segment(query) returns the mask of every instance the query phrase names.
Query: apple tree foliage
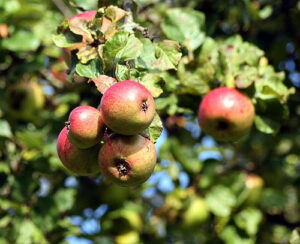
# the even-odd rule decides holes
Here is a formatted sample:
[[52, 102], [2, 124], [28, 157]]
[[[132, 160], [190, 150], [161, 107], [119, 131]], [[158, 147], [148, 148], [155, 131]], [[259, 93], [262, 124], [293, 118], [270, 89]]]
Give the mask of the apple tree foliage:
[[[300, 243], [300, 153], [300, 102], [299, 98], [300, 76], [299, 66], [300, 36], [298, 25], [300, 14], [300, 1], [294, 0], [258, 1], [250, 0], [239, 1], [177, 0], [170, 1], [148, 0], [120, 1], [0, 0], [0, 230], [0, 243], [30, 244], [35, 243], [75, 243], [79, 240], [85, 243], [214, 243], [239, 244]], [[61, 165], [56, 152], [56, 139], [71, 110], [80, 105], [98, 106], [102, 95], [106, 89], [116, 82], [129, 79], [138, 81], [149, 89], [155, 99], [157, 115], [145, 133], [157, 145], [158, 161], [154, 172], [146, 183], [134, 188], [120, 187], [105, 181], [101, 174], [89, 177], [72, 175]], [[202, 97], [214, 88], [223, 86], [235, 88], [247, 94], [255, 106], [256, 114], [253, 127], [248, 137], [236, 143], [221, 143], [203, 133], [196, 120], [198, 107]], [[71, 16], [87, 10], [98, 11], [93, 21], [79, 20], [67, 21]], [[69, 60], [68, 67], [63, 59]]]

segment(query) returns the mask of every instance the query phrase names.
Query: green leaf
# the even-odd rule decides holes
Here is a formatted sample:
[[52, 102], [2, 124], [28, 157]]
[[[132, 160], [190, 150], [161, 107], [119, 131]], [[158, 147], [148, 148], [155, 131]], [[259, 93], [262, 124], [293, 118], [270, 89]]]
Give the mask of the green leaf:
[[205, 18], [203, 13], [194, 10], [188, 9], [178, 8], [174, 8], [166, 11], [166, 16], [162, 23], [162, 29], [168, 38], [179, 42], [184, 45], [189, 49], [194, 50], [200, 46], [203, 42], [205, 38], [204, 27]]
[[149, 70], [153, 70], [166, 71], [166, 70], [175, 69], [178, 64], [181, 57], [180, 47], [178, 42], [167, 40], [160, 42], [153, 43], [148, 39], [142, 39], [143, 49], [141, 54], [138, 59], [138, 64], [137, 62], [138, 67], [144, 68]]
[[255, 83], [255, 78], [257, 78], [258, 74], [258, 72], [256, 68], [248, 66], [244, 66], [235, 77], [235, 83], [236, 87], [241, 89], [249, 87], [254, 81]]
[[8, 50], [17, 52], [18, 51], [33, 51], [37, 49], [40, 44], [40, 41], [31, 31], [27, 30], [18, 30], [10, 37], [6, 39], [4, 39], [2, 43], [3, 47], [8, 49]]
[[141, 53], [143, 46], [141, 42], [134, 35], [124, 31], [119, 31], [109, 39], [108, 39], [103, 48], [103, 57], [106, 63], [108, 63], [110, 68], [111, 68], [116, 64], [120, 62], [136, 59]]
[[256, 128], [260, 131], [267, 134], [272, 134], [277, 132], [280, 127], [280, 124], [278, 122], [267, 117], [256, 115], [254, 120]]
[[232, 208], [235, 206], [236, 202], [236, 198], [235, 196], [230, 189], [226, 187], [221, 185], [216, 185], [218, 186], [215, 186], [210, 190], [206, 196], [206, 200], [211, 211], [216, 215], [221, 217], [225, 217], [230, 216]]
[[163, 128], [162, 122], [158, 114], [156, 112], [153, 120], [150, 125], [143, 133], [154, 143], [155, 143], [160, 136], [162, 132]]
[[237, 231], [235, 227], [231, 225], [227, 225], [222, 231], [220, 234], [220, 238], [224, 241], [225, 244], [255, 244], [255, 239], [245, 238], [241, 238]]
[[4, 137], [9, 138], [13, 135], [12, 134], [10, 126], [8, 122], [4, 120], [0, 120], [0, 137]]
[[29, 130], [17, 131], [16, 136], [18, 140], [28, 148], [43, 148], [45, 141], [46, 136], [49, 132], [49, 128], [45, 128], [42, 130]]
[[96, 78], [103, 74], [103, 70], [101, 60], [98, 58], [92, 60], [86, 64], [78, 63], [76, 66], [76, 71], [79, 76], [90, 78]]
[[249, 207], [244, 209], [239, 213], [235, 216], [234, 220], [238, 227], [246, 231], [248, 235], [255, 235], [257, 232], [259, 228], [259, 224], [261, 223], [263, 216], [260, 210], [257, 210], [259, 209]]
[[116, 67], [115, 75], [118, 81], [127, 80], [131, 79], [130, 78], [129, 68], [125, 65], [117, 64]]
[[55, 203], [57, 208], [59, 212], [64, 212], [70, 209], [71, 209], [75, 202], [75, 196], [76, 192], [74, 189], [70, 189], [61, 189], [57, 192], [55, 193], [54, 198]]
[[294, 229], [291, 235], [289, 243], [290, 241], [290, 244], [300, 244], [300, 229], [298, 228], [296, 229]]
[[191, 150], [192, 145], [185, 144], [180, 142], [177, 138], [173, 138], [175, 139], [169, 139], [171, 143], [171, 147], [170, 150], [173, 155], [174, 159], [180, 163], [186, 171], [191, 173], [195, 173], [199, 172], [202, 166], [201, 162], [198, 157], [198, 153], [194, 150]]
[[149, 39], [143, 38], [141, 41], [143, 45], [143, 48], [141, 53], [137, 60], [138, 62], [138, 67], [144, 68], [149, 70], [154, 69], [153, 64], [156, 60], [155, 52], [156, 48], [154, 44]]
[[109, 6], [105, 9], [105, 17], [109, 18], [113, 23], [118, 21], [124, 17], [126, 16], [127, 12], [122, 9], [115, 6], [111, 6], [113, 5]]
[[70, 32], [71, 31], [67, 31], [64, 33], [56, 34], [52, 36], [52, 39], [56, 46], [63, 48], [67, 48], [75, 45], [79, 43], [81, 43], [82, 39], [79, 35], [76, 35]]
[[277, 189], [269, 188], [263, 190], [261, 203], [263, 207], [269, 211], [278, 212], [278, 211], [282, 211], [287, 203], [287, 197], [284, 193]]
[[24, 220], [19, 219], [16, 224], [16, 228], [15, 229], [17, 230], [16, 239], [16, 244], [33, 243], [37, 243], [44, 244], [48, 243], [44, 236], [42, 232], [32, 221], [28, 219], [24, 219]]
[[144, 75], [140, 81], [140, 83], [146, 87], [151, 93], [153, 97], [159, 97], [159, 95], [163, 93], [163, 91], [160, 84], [162, 80], [162, 79], [158, 74], [148, 73], [145, 75]]
[[181, 57], [181, 53], [179, 51], [180, 49], [178, 43], [173, 41], [169, 41], [165, 40], [165, 41], [157, 43], [155, 46], [156, 46], [155, 53], [155, 57], [157, 57], [157, 58], [152, 64], [155, 69], [162, 71], [164, 71], [172, 69], [176, 69], [177, 64], [178, 64]]

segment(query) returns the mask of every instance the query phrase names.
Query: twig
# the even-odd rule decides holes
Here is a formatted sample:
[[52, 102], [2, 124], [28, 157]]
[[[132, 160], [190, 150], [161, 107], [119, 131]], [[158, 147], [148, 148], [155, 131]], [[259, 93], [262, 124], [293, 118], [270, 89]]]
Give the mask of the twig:
[[65, 5], [63, 1], [59, 0], [52, 0], [53, 2], [59, 10], [63, 13], [66, 18], [68, 18], [72, 17], [73, 14], [72, 13], [69, 8]]

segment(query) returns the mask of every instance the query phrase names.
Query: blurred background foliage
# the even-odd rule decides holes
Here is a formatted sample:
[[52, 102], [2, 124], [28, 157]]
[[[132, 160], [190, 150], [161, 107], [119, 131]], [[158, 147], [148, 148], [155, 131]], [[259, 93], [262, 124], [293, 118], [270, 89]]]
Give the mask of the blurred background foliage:
[[[300, 101], [299, 97], [300, 79], [299, 61], [300, 47], [300, 1], [294, 0], [184, 0], [134, 0], [134, 20], [149, 28], [152, 38], [169, 38], [181, 43], [183, 56], [177, 70], [162, 74], [165, 83], [164, 92], [157, 100], [157, 107], [164, 124], [164, 130], [156, 145], [159, 158], [155, 172], [145, 184], [135, 188], [123, 188], [105, 182], [102, 176], [82, 177], [71, 175], [63, 168], [56, 154], [56, 138], [68, 117], [69, 111], [76, 106], [86, 104], [97, 107], [101, 97], [94, 85], [79, 77], [73, 80], [67, 75], [61, 49], [55, 46], [51, 37], [60, 22], [82, 10], [94, 10], [109, 3], [122, 7], [123, 1], [0, 0], [0, 225], [0, 243], [30, 244], [35, 243], [129, 243], [211, 243], [240, 244], [300, 243], [300, 188]], [[248, 138], [237, 144], [221, 144], [201, 132], [195, 119], [195, 113], [202, 96], [211, 89], [221, 85], [234, 85], [245, 90], [255, 103], [258, 115], [253, 130]], [[255, 86], [254, 80], [267, 80], [264, 87]], [[239, 48], [236, 52], [228, 54], [228, 44]], [[180, 22], [183, 13], [186, 22]]]

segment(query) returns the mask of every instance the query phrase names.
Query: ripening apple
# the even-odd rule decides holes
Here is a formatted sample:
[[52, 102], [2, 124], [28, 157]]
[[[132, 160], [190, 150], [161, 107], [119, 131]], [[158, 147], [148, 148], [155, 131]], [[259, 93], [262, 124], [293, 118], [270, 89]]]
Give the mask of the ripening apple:
[[106, 178], [119, 185], [124, 186], [136, 186], [142, 183], [148, 179], [152, 173], [154, 169], [156, 162], [156, 153], [154, 145], [150, 140], [140, 135], [126, 136], [116, 134], [112, 134], [107, 140], [102, 147], [99, 153], [99, 163], [101, 171]]
[[154, 100], [151, 94], [144, 86], [137, 82], [128, 80], [113, 84], [110, 88], [107, 89], [102, 98], [100, 104], [100, 111], [102, 115], [104, 123], [112, 130], [118, 134], [127, 135], [132, 135], [140, 133], [148, 127], [152, 121], [154, 117], [155, 113], [155, 105]]
[[28, 82], [23, 82], [17, 83], [8, 88], [6, 95], [6, 109], [8, 114], [13, 118], [22, 120], [27, 121], [36, 121], [37, 115], [44, 105], [45, 101], [45, 97], [41, 86], [36, 82], [30, 81]]
[[204, 199], [200, 197], [195, 197], [190, 199], [191, 201], [190, 203], [184, 211], [183, 213], [182, 220], [182, 226], [187, 229], [192, 229], [197, 227], [207, 220], [209, 216], [209, 210], [207, 205]]
[[227, 142], [233, 142], [242, 139], [250, 130], [253, 123], [255, 112], [254, 107], [249, 97], [248, 97], [239, 91], [233, 88], [221, 87], [222, 88], [217, 88], [209, 92], [203, 99], [200, 104], [198, 112], [198, 122], [203, 131], [217, 140]]
[[58, 155], [61, 161], [66, 168], [71, 172], [78, 175], [90, 175], [98, 173], [100, 170], [98, 164], [98, 155], [100, 147], [100, 144], [96, 144], [96, 145], [90, 148], [86, 149], [80, 149], [73, 145], [69, 140], [67, 135], [68, 131], [66, 126], [61, 131], [58, 137], [57, 142], [57, 149]]
[[100, 141], [103, 136], [105, 126], [102, 120], [101, 114], [99, 110], [93, 107], [89, 106], [79, 106], [72, 110], [69, 116], [68, 127], [68, 137], [72, 144], [73, 144], [77, 147], [82, 149], [89, 148], [100, 142]]
[[[76, 22], [79, 20], [92, 21], [95, 17], [97, 13], [97, 11], [87, 11], [75, 15], [68, 19], [69, 24], [76, 26]], [[86, 37], [87, 36], [83, 35], [82, 40], [84, 42], [75, 44], [67, 48], [63, 48], [63, 57], [68, 67], [70, 67], [71, 61], [71, 53], [72, 51], [80, 48], [85, 46], [84, 40], [85, 42]]]
[[258, 203], [260, 200], [264, 184], [264, 181], [262, 177], [258, 175], [254, 174], [248, 174], [246, 177], [245, 181], [245, 185], [247, 190], [248, 196], [247, 194], [246, 203], [247, 203], [251, 205]]
[[68, 19], [68, 21], [72, 21], [76, 19], [83, 19], [87, 21], [90, 21], [94, 19], [97, 13], [97, 11], [86, 11], [75, 15]]

